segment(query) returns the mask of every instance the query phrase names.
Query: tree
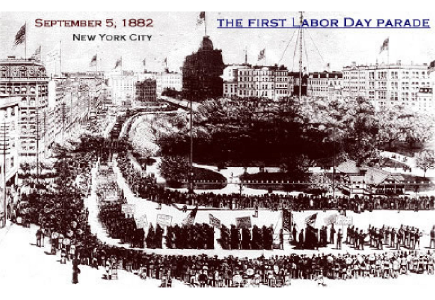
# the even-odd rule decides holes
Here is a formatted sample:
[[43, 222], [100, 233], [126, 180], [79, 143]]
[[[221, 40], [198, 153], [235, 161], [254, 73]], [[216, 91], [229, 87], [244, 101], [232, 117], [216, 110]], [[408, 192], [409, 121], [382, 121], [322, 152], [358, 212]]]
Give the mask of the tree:
[[434, 125], [433, 119], [426, 115], [414, 113], [404, 116], [405, 119], [405, 123], [402, 129], [403, 135], [403, 140], [407, 142], [410, 148], [414, 148], [417, 143], [423, 144], [429, 141], [433, 136], [432, 134]]
[[417, 156], [416, 157], [416, 166], [420, 168], [424, 171], [424, 178], [428, 169], [435, 168], [435, 154], [433, 150], [425, 150], [415, 155]]
[[378, 114], [379, 128], [377, 139], [381, 144], [386, 143], [388, 144], [388, 150], [392, 150], [394, 142], [400, 140], [403, 135], [403, 129], [406, 125], [406, 117], [404, 117], [403, 112], [400, 108], [395, 106], [393, 107], [386, 107], [381, 110]]

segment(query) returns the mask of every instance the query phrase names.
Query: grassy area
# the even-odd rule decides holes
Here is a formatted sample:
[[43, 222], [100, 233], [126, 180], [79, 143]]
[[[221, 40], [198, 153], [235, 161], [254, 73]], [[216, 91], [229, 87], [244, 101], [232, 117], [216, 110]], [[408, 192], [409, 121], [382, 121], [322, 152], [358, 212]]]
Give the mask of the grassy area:
[[[178, 157], [166, 157], [162, 158], [160, 167], [160, 171], [162, 176], [166, 181], [168, 186], [174, 188], [179, 188], [188, 187], [189, 171], [189, 165], [187, 157], [176, 156]], [[225, 177], [219, 173], [207, 169], [195, 167], [193, 169], [193, 178], [195, 182], [195, 188], [202, 189], [219, 189], [225, 187], [227, 183]]]

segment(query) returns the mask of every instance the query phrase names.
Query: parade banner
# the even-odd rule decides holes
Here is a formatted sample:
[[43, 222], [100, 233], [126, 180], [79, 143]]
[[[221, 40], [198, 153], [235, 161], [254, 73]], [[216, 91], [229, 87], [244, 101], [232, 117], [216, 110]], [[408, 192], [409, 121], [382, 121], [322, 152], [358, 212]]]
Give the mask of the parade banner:
[[333, 215], [328, 215], [328, 216], [324, 218], [324, 221], [325, 225], [330, 226], [328, 225], [335, 224], [335, 222], [337, 218], [338, 214], [331, 214]]
[[209, 224], [217, 228], [221, 228], [221, 221], [219, 219], [215, 217], [211, 214], [209, 214]]
[[135, 209], [135, 205], [133, 204], [122, 204], [121, 209], [123, 213], [128, 214], [134, 214]]
[[149, 225], [148, 224], [148, 223], [146, 214], [142, 216], [138, 219], [136, 221], [137, 228], [144, 228]]
[[161, 225], [162, 226], [170, 226], [172, 221], [172, 216], [164, 214], [158, 214], [157, 216], [156, 223]]
[[238, 229], [245, 228], [251, 228], [252, 226], [251, 221], [251, 217], [249, 216], [245, 217], [242, 217], [236, 218], [236, 226]]
[[283, 224], [282, 225], [283, 229], [284, 229], [290, 232], [291, 231], [292, 223], [292, 212], [288, 209], [283, 209], [283, 218], [282, 216], [283, 222], [282, 220]]
[[349, 226], [353, 224], [353, 218], [354, 217], [350, 216], [337, 215], [335, 220], [334, 223], [335, 224], [341, 226]]

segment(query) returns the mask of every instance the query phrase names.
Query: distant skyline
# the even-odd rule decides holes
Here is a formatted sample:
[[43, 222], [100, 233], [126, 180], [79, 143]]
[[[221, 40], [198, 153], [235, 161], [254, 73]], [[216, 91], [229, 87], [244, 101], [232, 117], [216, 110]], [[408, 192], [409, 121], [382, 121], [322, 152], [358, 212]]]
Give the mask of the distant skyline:
[[[88, 65], [97, 51], [99, 55], [99, 71], [109, 71], [113, 69], [117, 60], [122, 56], [123, 70], [143, 71], [142, 61], [146, 58], [146, 68], [150, 71], [163, 71], [165, 57], [170, 71], [179, 71], [186, 56], [197, 50], [204, 34], [204, 25], [196, 25], [200, 11], [195, 12], [0, 12], [0, 58], [4, 59], [8, 56], [24, 57], [24, 45], [13, 47], [15, 35], [23, 24], [27, 22], [27, 57], [31, 56], [39, 45], [42, 45], [42, 58], [62, 40], [62, 71], [92, 71], [96, 69]], [[359, 64], [373, 64], [387, 61], [386, 52], [378, 54], [384, 39], [389, 38], [389, 62], [393, 63], [400, 59], [404, 65], [412, 61], [417, 64], [428, 63], [435, 60], [435, 14], [428, 12], [413, 13], [386, 12], [305, 12], [305, 18], [342, 18], [346, 17], [366, 19], [389, 18], [430, 19], [431, 29], [305, 29], [304, 65], [309, 72], [324, 70], [329, 62], [331, 70], [339, 70], [355, 61]], [[221, 49], [225, 64], [244, 63], [245, 49], [248, 53], [248, 63], [264, 65], [283, 64], [291, 70], [298, 70], [298, 55], [294, 56], [295, 51], [296, 29], [219, 29], [217, 19], [224, 18], [242, 19], [255, 18], [275, 18], [298, 19], [298, 12], [206, 12], [207, 32], [213, 42], [215, 49]], [[35, 27], [35, 19], [90, 20], [104, 20], [112, 18], [117, 22], [117, 28], [113, 29], [104, 27], [90, 28], [71, 28], [63, 27], [41, 28]], [[151, 41], [140, 42], [124, 41], [120, 42], [82, 41], [72, 41], [73, 34], [137, 34], [152, 35]], [[153, 19], [154, 28], [121, 28], [122, 19], [133, 18]], [[262, 49], [266, 49], [264, 60], [258, 62], [257, 58]]]

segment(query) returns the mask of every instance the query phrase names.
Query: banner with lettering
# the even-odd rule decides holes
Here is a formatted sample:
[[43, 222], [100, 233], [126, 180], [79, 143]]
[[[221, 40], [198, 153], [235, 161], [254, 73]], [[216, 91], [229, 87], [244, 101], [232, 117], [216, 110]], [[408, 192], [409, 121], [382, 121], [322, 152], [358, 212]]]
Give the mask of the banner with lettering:
[[136, 222], [137, 228], [144, 228], [148, 226], [148, 223], [146, 214], [144, 214], [144, 215], [137, 219]]
[[252, 226], [251, 221], [251, 217], [249, 216], [245, 217], [242, 217], [236, 218], [236, 227], [240, 229], [243, 228], [251, 228]]
[[158, 214], [156, 219], [156, 223], [161, 225], [162, 226], [170, 226], [172, 221], [172, 216], [164, 214]]
[[209, 224], [217, 228], [221, 228], [221, 221], [219, 219], [215, 217], [211, 214], [209, 214]]

